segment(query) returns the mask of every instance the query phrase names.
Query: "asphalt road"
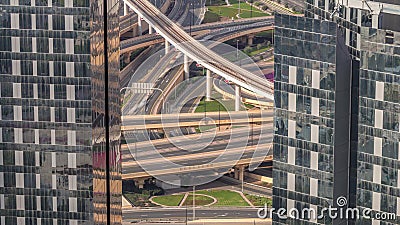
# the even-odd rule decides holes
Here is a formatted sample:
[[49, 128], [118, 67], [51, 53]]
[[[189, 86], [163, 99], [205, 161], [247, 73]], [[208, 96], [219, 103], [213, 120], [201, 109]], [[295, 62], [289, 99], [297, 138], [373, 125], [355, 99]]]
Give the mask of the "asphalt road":
[[[123, 219], [125, 222], [132, 221], [138, 221], [138, 217], [142, 220], [159, 219], [166, 219], [164, 220], [173, 219], [185, 219], [187, 215], [187, 217], [191, 219], [193, 218], [193, 212], [192, 208], [156, 208], [146, 209], [140, 208], [142, 209], [135, 209], [123, 210]], [[195, 215], [196, 219], [217, 219], [240, 218], [252, 218], [256, 219], [258, 218], [257, 214], [258, 208], [242, 208], [236, 207], [234, 208], [199, 208], [195, 209]]]
[[[174, 145], [174, 143], [155, 143], [149, 144], [145, 146], [141, 145], [137, 145], [137, 153], [142, 157], [146, 159], [152, 159], [152, 152], [155, 148], [163, 157], [181, 156], [193, 154], [205, 153], [219, 150], [227, 148], [228, 143], [233, 146], [244, 145], [243, 143], [247, 141], [247, 146], [249, 146], [257, 144], [260, 132], [260, 129], [254, 129], [253, 134], [253, 138], [252, 140], [248, 137], [249, 133], [242, 132], [244, 138], [238, 138], [230, 140], [231, 135], [227, 134], [225, 135], [217, 136], [216, 138], [212, 139], [212, 143], [208, 143], [209, 139], [208, 138], [188, 139], [183, 139], [179, 142], [179, 146], [177, 146]], [[130, 149], [124, 148], [122, 152], [123, 162], [128, 162], [133, 160], [132, 155], [134, 151], [134, 144], [131, 144]], [[204, 148], [200, 150], [188, 151], [190, 150], [183, 150], [178, 147], [180, 146], [201, 146], [206, 144], [210, 144]], [[271, 133], [268, 137], [272, 137]], [[145, 156], [146, 153], [149, 156]]]

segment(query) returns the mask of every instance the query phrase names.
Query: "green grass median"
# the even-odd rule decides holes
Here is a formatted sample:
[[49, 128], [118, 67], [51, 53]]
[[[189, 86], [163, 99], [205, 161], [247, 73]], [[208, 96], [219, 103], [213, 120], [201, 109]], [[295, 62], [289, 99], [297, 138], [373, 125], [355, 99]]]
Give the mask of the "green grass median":
[[260, 207], [265, 206], [263, 205], [267, 204], [267, 206], [272, 206], [272, 199], [265, 197], [253, 195], [247, 194], [245, 194], [246, 198], [255, 206]]
[[196, 193], [208, 195], [213, 197], [217, 199], [217, 203], [212, 205], [213, 206], [249, 206], [249, 205], [242, 197], [239, 193], [233, 191], [225, 190], [203, 190], [201, 191], [197, 191]]
[[178, 206], [182, 200], [184, 196], [184, 194], [177, 194], [175, 195], [171, 195], [157, 196], [152, 198], [152, 201], [158, 204], [166, 206]]
[[[203, 206], [211, 204], [214, 200], [211, 198], [207, 196], [201, 195], [195, 195], [195, 206]], [[188, 196], [183, 204], [185, 206], [193, 206], [193, 194], [188, 195]]]

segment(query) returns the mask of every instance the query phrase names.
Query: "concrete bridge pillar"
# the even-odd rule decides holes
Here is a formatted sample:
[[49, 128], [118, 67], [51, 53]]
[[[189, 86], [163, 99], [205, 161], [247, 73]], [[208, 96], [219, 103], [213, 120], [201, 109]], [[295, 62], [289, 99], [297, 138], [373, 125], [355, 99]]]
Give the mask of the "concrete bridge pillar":
[[128, 5], [124, 3], [124, 16], [128, 15], [129, 10], [128, 9]]
[[148, 26], [149, 34], [153, 34], [153, 29], [151, 25], [149, 23]]
[[129, 52], [125, 53], [123, 55], [124, 64], [125, 63], [129, 64], [130, 62], [130, 57], [131, 53]]
[[165, 41], [165, 54], [168, 54], [170, 49], [170, 44], [166, 39]]
[[138, 20], [137, 31], [137, 35], [140, 36], [142, 35], [142, 19], [138, 14]]
[[185, 80], [189, 79], [189, 59], [187, 55], [184, 55], [184, 78]]
[[377, 14], [372, 14], [372, 28], [376, 28], [377, 30], [379, 23], [379, 21], [378, 23], [379, 19], [379, 15]]
[[135, 180], [135, 183], [136, 187], [140, 188], [138, 189], [143, 189], [144, 188], [145, 180], [147, 179], [143, 178], [139, 178]]
[[211, 75], [211, 71], [208, 69], [207, 68], [206, 75], [206, 101], [211, 101], [211, 90], [212, 86], [211, 81], [212, 83]]
[[236, 166], [234, 169], [234, 178], [240, 181], [244, 181], [244, 174], [245, 166], [241, 165], [240, 166]]
[[252, 44], [253, 46], [253, 41], [255, 36], [253, 35], [248, 35], [247, 38], [247, 44], [251, 46]]
[[239, 85], [235, 85], [235, 111], [240, 111], [241, 95], [241, 87]]

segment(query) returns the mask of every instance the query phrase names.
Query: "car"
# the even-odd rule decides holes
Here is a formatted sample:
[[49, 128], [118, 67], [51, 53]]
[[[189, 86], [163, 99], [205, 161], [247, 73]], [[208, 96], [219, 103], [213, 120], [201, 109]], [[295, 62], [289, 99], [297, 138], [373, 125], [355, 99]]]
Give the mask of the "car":
[[224, 79], [224, 81], [225, 83], [230, 85], [235, 84], [233, 82], [227, 79]]

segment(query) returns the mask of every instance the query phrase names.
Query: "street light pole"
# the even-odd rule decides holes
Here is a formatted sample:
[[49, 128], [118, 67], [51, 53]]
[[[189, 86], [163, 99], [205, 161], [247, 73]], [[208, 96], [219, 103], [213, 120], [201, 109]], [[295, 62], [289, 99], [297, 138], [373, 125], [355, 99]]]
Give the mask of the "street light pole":
[[236, 51], [237, 61], [239, 60], [239, 41], [240, 40], [236, 39], [236, 47], [237, 47]]
[[[190, 18], [190, 37], [192, 34], [192, 28], [191, 30], [193, 17], [192, 15]], [[193, 6], [193, 2], [191, 2], [190, 5]], [[192, 13], [193, 13], [193, 12], [192, 11]]]
[[250, 3], [251, 9], [251, 13], [250, 17], [252, 18], [252, 14], [253, 4], [253, 0], [251, 0]]
[[251, 145], [253, 145], [253, 115], [251, 115]]
[[221, 103], [219, 103], [218, 106], [219, 115], [218, 116], [218, 129], [220, 132], [220, 119], [221, 121], [220, 114], [221, 111], [220, 110]]
[[241, 3], [240, 0], [238, 2], [238, 16], [240, 19], [240, 10], [241, 12], [240, 3]]
[[204, 109], [205, 119], [207, 117], [207, 113], [206, 104], [206, 98], [203, 98], [204, 104]]
[[193, 222], [195, 219], [195, 186], [193, 186]]
[[194, 7], [193, 0], [191, 6], [192, 4], [192, 16], [193, 26], [195, 25], [194, 21], [195, 23], [194, 18], [194, 12], [195, 14], [194, 9]]
[[[241, 187], [242, 191], [241, 189], [242, 193], [244, 193], [244, 174], [242, 178], [242, 182], [241, 185], [242, 183]], [[244, 173], [244, 171], [240, 171], [243, 173]]]
[[186, 220], [186, 225], [188, 224], [188, 214], [187, 207], [188, 207], [186, 204], [185, 210], [186, 208], [185, 212], [186, 210], [186, 219], [185, 222]]

